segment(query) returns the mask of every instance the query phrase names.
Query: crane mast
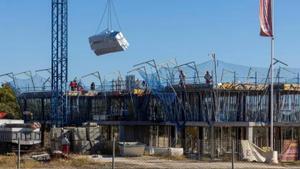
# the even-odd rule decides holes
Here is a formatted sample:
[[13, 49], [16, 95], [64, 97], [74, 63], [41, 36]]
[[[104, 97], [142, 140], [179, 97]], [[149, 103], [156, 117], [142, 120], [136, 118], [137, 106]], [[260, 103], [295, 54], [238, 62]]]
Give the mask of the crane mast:
[[51, 54], [51, 125], [62, 126], [67, 122], [66, 116], [68, 111], [67, 99], [67, 95], [66, 90], [67, 92], [68, 72], [68, 0], [52, 0], [52, 17], [51, 21], [52, 25], [51, 34], [51, 49], [52, 47]]

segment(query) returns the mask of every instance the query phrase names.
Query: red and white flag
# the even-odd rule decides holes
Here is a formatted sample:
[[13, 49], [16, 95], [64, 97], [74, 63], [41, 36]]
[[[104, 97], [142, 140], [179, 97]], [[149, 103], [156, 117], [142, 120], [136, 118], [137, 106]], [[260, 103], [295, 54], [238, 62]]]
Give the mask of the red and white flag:
[[272, 21], [272, 0], [260, 0], [260, 14], [259, 12], [260, 20], [260, 35], [262, 36], [271, 37], [273, 36]]

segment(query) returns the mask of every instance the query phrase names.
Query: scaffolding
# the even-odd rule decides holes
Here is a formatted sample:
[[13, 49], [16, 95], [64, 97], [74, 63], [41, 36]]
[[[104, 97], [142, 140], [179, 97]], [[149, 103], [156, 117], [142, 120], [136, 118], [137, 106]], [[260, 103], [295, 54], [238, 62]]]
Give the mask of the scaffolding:
[[[154, 59], [134, 65], [132, 70], [127, 73], [127, 76], [134, 74], [142, 78], [139, 80], [134, 77], [124, 79], [119, 72], [116, 78], [110, 81], [101, 76], [98, 71], [81, 76], [80, 80], [84, 84], [90, 84], [84, 81], [92, 77], [97, 82], [94, 94], [90, 94], [90, 89], [89, 85], [84, 85], [84, 90], [69, 96], [68, 102], [74, 111], [79, 114], [85, 111], [91, 112], [91, 110], [83, 110], [86, 105], [94, 107], [111, 107], [104, 111], [100, 112], [107, 114], [111, 117], [121, 114], [132, 115], [136, 120], [145, 119], [176, 122], [177, 121], [203, 121], [209, 124], [213, 122], [249, 121], [262, 122], [268, 122], [270, 104], [268, 68], [250, 67], [232, 64], [217, 60], [208, 61], [200, 64], [193, 62], [183, 63], [185, 64], [171, 63], [158, 64]], [[300, 103], [300, 99], [297, 93], [300, 91], [299, 76], [300, 69], [290, 68], [282, 66], [275, 69], [277, 73], [275, 75], [276, 82], [274, 88], [276, 92], [274, 99], [276, 100], [275, 107], [277, 112], [274, 118], [279, 122], [298, 122], [300, 117], [298, 110]], [[10, 82], [5, 82], [10, 84], [17, 92], [21, 96], [39, 93], [49, 93], [51, 89], [50, 85], [51, 77], [45, 77], [41, 76], [42, 72], [46, 72], [46, 76], [49, 75], [49, 69], [41, 69], [32, 74], [29, 70], [21, 73], [7, 73], [0, 76], [1, 82], [6, 77]], [[203, 76], [207, 71], [211, 72], [213, 77], [219, 77], [215, 86], [213, 84], [207, 85]], [[184, 87], [179, 84], [179, 70], [183, 71], [186, 77], [186, 83]], [[94, 96], [102, 101], [92, 101], [88, 104], [82, 103], [82, 99], [89, 100], [87, 96]], [[109, 96], [115, 96], [120, 105], [115, 105], [114, 101], [109, 101]], [[95, 103], [105, 104], [101, 106], [99, 105], [92, 106]], [[93, 115], [88, 115], [91, 120]], [[213, 74], [216, 71], [217, 75]]]

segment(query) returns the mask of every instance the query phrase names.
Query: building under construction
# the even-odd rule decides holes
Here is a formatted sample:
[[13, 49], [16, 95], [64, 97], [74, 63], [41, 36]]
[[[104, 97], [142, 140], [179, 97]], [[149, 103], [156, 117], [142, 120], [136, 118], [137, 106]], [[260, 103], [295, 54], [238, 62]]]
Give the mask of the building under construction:
[[[118, 133], [117, 137], [118, 141], [137, 141], [153, 147], [183, 147], [185, 153], [192, 154], [209, 155], [213, 157], [219, 157], [231, 151], [231, 141], [248, 140], [261, 147], [266, 147], [270, 145], [270, 96], [270, 84], [269, 69], [236, 65], [214, 60], [199, 64], [192, 62], [179, 65], [176, 61], [158, 65], [153, 59], [136, 65], [123, 79], [121, 75], [113, 79], [107, 80], [102, 78], [98, 72], [92, 73], [77, 80], [81, 88], [71, 89], [65, 93], [68, 103], [68, 109], [65, 113], [61, 124], [65, 126], [80, 126], [86, 122], [94, 122], [102, 127], [102, 133], [107, 141], [112, 139], [114, 133]], [[300, 140], [300, 99], [299, 70], [276, 65], [274, 80], [274, 147], [279, 153], [283, 152], [285, 140]], [[22, 110], [32, 112], [32, 117], [24, 116], [25, 120], [38, 121], [45, 126], [51, 123], [51, 93], [49, 89], [49, 79], [41, 78], [38, 74], [22, 80], [15, 78], [11, 83], [19, 93], [18, 97]], [[88, 77], [93, 79], [95, 86], [84, 80]]]

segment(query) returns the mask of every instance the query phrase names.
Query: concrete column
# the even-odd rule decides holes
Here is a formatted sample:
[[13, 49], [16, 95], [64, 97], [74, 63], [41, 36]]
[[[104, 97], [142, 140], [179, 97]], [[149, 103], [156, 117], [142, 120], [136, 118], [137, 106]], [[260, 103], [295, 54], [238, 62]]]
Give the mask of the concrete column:
[[159, 147], [160, 146], [159, 143], [159, 126], [156, 126], [156, 146]]
[[207, 141], [205, 138], [205, 131], [206, 133], [205, 127], [201, 127], [201, 134], [200, 132], [201, 139], [200, 137], [201, 144], [200, 142], [201, 146], [201, 151], [200, 151], [202, 155], [204, 154], [204, 150], [206, 145], [206, 141]]
[[210, 143], [211, 147], [210, 145], [211, 149], [211, 159], [214, 159], [215, 157], [215, 135], [214, 128], [215, 130], [214, 126], [211, 126], [210, 129]]
[[174, 147], [177, 147], [178, 141], [178, 133], [177, 129], [178, 131], [177, 126], [178, 125], [174, 126], [174, 135], [175, 143]]
[[182, 127], [182, 128], [180, 132], [181, 132], [181, 140], [182, 146], [184, 150], [185, 152], [186, 150], [186, 146], [187, 148], [186, 143], [186, 139], [187, 141], [186, 136], [186, 126]]
[[246, 128], [246, 139], [251, 143], [253, 143], [253, 127], [251, 126], [250, 128], [250, 126]]
[[184, 149], [185, 151], [185, 139], [186, 141], [185, 136], [185, 127], [179, 127], [178, 125], [176, 126], [175, 127], [175, 133], [176, 147], [180, 147]]
[[126, 135], [125, 130], [125, 126], [119, 126], [119, 137], [120, 141], [126, 141], [126, 140], [125, 133]]
[[[298, 136], [297, 139], [298, 137], [298, 145], [300, 141], [300, 132], [299, 127], [296, 127], [296, 131]], [[298, 159], [299, 161], [300, 157], [298, 154]]]
[[280, 126], [280, 154], [283, 150], [283, 145], [284, 147], [283, 142], [283, 127]]
[[113, 126], [111, 126], [113, 125], [109, 126], [109, 133], [110, 137], [109, 135], [111, 141], [113, 138], [113, 134], [114, 134], [113, 130]]
[[204, 136], [205, 128], [203, 127], [198, 127], [198, 145], [197, 143], [198, 147], [197, 146], [198, 150], [198, 159], [200, 159], [202, 157], [204, 148], [205, 148], [204, 140]]
[[168, 147], [172, 147], [172, 137], [171, 130], [171, 126], [168, 126]]
[[153, 126], [150, 126], [149, 132], [150, 136], [149, 143], [149, 147], [152, 148], [153, 144]]
[[266, 140], [267, 146], [270, 146], [270, 138], [269, 140], [270, 134], [270, 129], [268, 126], [266, 129]]

